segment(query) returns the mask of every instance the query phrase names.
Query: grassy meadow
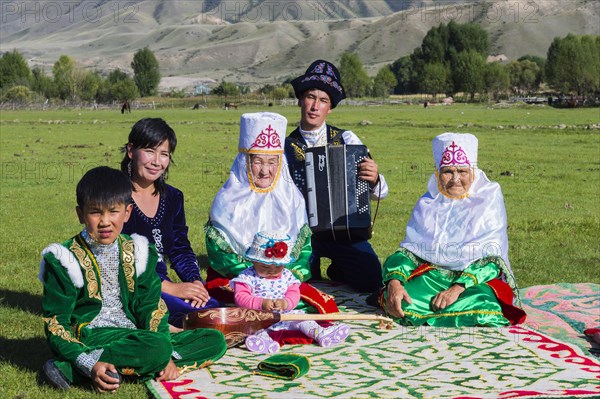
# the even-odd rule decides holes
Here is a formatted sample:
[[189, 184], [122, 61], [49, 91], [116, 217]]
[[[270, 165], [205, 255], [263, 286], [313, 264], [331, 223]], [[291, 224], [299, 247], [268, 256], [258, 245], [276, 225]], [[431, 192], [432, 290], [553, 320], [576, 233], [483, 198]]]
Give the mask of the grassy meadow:
[[[382, 260], [394, 251], [401, 240], [414, 203], [425, 190], [426, 183], [433, 170], [431, 138], [447, 131], [475, 133], [479, 140], [479, 165], [491, 179], [499, 182], [503, 189], [509, 221], [510, 260], [520, 287], [555, 283], [600, 282], [600, 109], [557, 109], [535, 106], [496, 107], [456, 104], [451, 106], [390, 105], [365, 107], [339, 106], [329, 117], [330, 124], [354, 131], [368, 146], [389, 184], [391, 195], [380, 203], [372, 244]], [[95, 110], [0, 111], [0, 237], [0, 376], [0, 398], [78, 398], [91, 396], [89, 389], [72, 389], [66, 395], [40, 384], [39, 369], [51, 355], [44, 341], [40, 314], [42, 287], [37, 278], [41, 250], [50, 243], [63, 241], [80, 230], [75, 211], [75, 185], [86, 170], [97, 165], [118, 166], [122, 157], [119, 149], [125, 143], [131, 126], [142, 117], [158, 116], [164, 118], [176, 131], [179, 140], [168, 182], [184, 191], [191, 244], [203, 263], [205, 251], [202, 227], [207, 218], [212, 199], [225, 180], [237, 151], [239, 118], [242, 113], [263, 110], [254, 106], [236, 110], [210, 109], [193, 110], [189, 109], [139, 110], [123, 115], [117, 110]], [[145, 386], [127, 383], [112, 398], [137, 398], [146, 396]], [[289, 119], [288, 133], [299, 118], [298, 107], [268, 107]]]

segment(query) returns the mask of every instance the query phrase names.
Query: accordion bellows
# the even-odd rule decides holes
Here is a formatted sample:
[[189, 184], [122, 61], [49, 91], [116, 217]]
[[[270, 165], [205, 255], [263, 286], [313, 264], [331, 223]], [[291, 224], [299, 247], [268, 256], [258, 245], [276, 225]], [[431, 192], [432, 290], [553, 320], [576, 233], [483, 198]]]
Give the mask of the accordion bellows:
[[370, 193], [368, 182], [358, 178], [358, 164], [364, 159], [368, 157], [368, 151], [365, 145], [328, 145], [306, 149], [306, 176], [308, 215], [309, 223], [314, 235], [320, 238], [340, 241], [369, 239], [371, 230]]

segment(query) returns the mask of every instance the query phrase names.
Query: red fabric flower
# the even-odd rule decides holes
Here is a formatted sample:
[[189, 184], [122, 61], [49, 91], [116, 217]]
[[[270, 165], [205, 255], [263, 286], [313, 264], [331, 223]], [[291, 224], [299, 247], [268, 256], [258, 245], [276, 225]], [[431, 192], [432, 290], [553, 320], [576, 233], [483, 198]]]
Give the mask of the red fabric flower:
[[282, 241], [278, 241], [280, 242], [273, 243], [268, 246], [265, 250], [265, 253], [264, 253], [267, 258], [273, 258], [271, 257], [280, 258], [278, 259], [284, 258], [287, 253], [288, 247], [286, 243]]
[[276, 243], [273, 245], [274, 255], [276, 258], [282, 258], [286, 255], [288, 248], [287, 244], [281, 241]]

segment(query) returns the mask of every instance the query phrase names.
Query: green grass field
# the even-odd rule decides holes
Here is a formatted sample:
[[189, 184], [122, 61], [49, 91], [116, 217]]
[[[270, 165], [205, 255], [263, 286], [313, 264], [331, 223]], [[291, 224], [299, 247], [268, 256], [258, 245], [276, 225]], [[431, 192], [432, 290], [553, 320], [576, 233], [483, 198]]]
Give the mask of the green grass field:
[[[456, 104], [426, 108], [406, 105], [361, 107], [341, 106], [330, 115], [329, 123], [355, 132], [368, 146], [390, 186], [390, 196], [381, 202], [372, 243], [382, 261], [395, 250], [402, 238], [413, 205], [425, 189], [426, 182], [433, 170], [431, 138], [446, 131], [474, 133], [479, 139], [479, 165], [491, 179], [500, 182], [504, 193], [509, 221], [510, 260], [520, 287], [563, 282], [600, 282], [600, 109], [557, 109], [533, 106], [505, 108]], [[126, 140], [131, 126], [141, 117], [158, 116], [164, 118], [176, 131], [179, 141], [168, 181], [186, 194], [186, 209], [192, 245], [202, 261], [205, 251], [202, 230], [214, 195], [225, 181], [237, 150], [239, 118], [242, 113], [265, 110], [247, 107], [238, 110], [206, 109], [172, 109], [136, 111], [122, 116], [117, 110], [0, 111], [0, 154], [1, 164], [0, 201], [0, 376], [0, 398], [87, 398], [93, 393], [84, 389], [71, 389], [66, 396], [40, 383], [38, 371], [45, 360], [51, 356], [44, 341], [40, 311], [42, 287], [37, 278], [41, 250], [50, 243], [67, 239], [80, 230], [75, 211], [75, 185], [86, 170], [99, 165], [118, 167], [122, 156], [119, 150]], [[125, 384], [113, 398], [138, 398], [147, 395], [144, 385]], [[288, 132], [298, 122], [298, 107], [274, 107], [267, 110], [281, 113], [289, 119]]]

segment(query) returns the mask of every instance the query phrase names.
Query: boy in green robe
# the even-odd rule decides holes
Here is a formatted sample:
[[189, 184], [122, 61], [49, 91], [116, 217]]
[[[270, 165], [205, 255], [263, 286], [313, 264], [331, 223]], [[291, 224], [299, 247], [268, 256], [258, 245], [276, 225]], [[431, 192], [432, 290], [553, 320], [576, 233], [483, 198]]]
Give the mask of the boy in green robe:
[[44, 286], [42, 305], [45, 332], [48, 344], [55, 357], [44, 364], [43, 371], [50, 383], [60, 389], [67, 389], [74, 383], [90, 382], [97, 391], [110, 392], [118, 389], [124, 375], [143, 379], [172, 380], [182, 372], [203, 367], [219, 359], [227, 351], [223, 335], [215, 330], [191, 330], [170, 335], [167, 308], [161, 297], [161, 283], [155, 269], [158, 256], [155, 248], [142, 236], [121, 234], [122, 227], [129, 217], [131, 210], [131, 182], [121, 171], [107, 167], [97, 167], [87, 172], [77, 185], [77, 212], [80, 222], [86, 226], [78, 235], [60, 244], [50, 244], [42, 253], [39, 277]]

